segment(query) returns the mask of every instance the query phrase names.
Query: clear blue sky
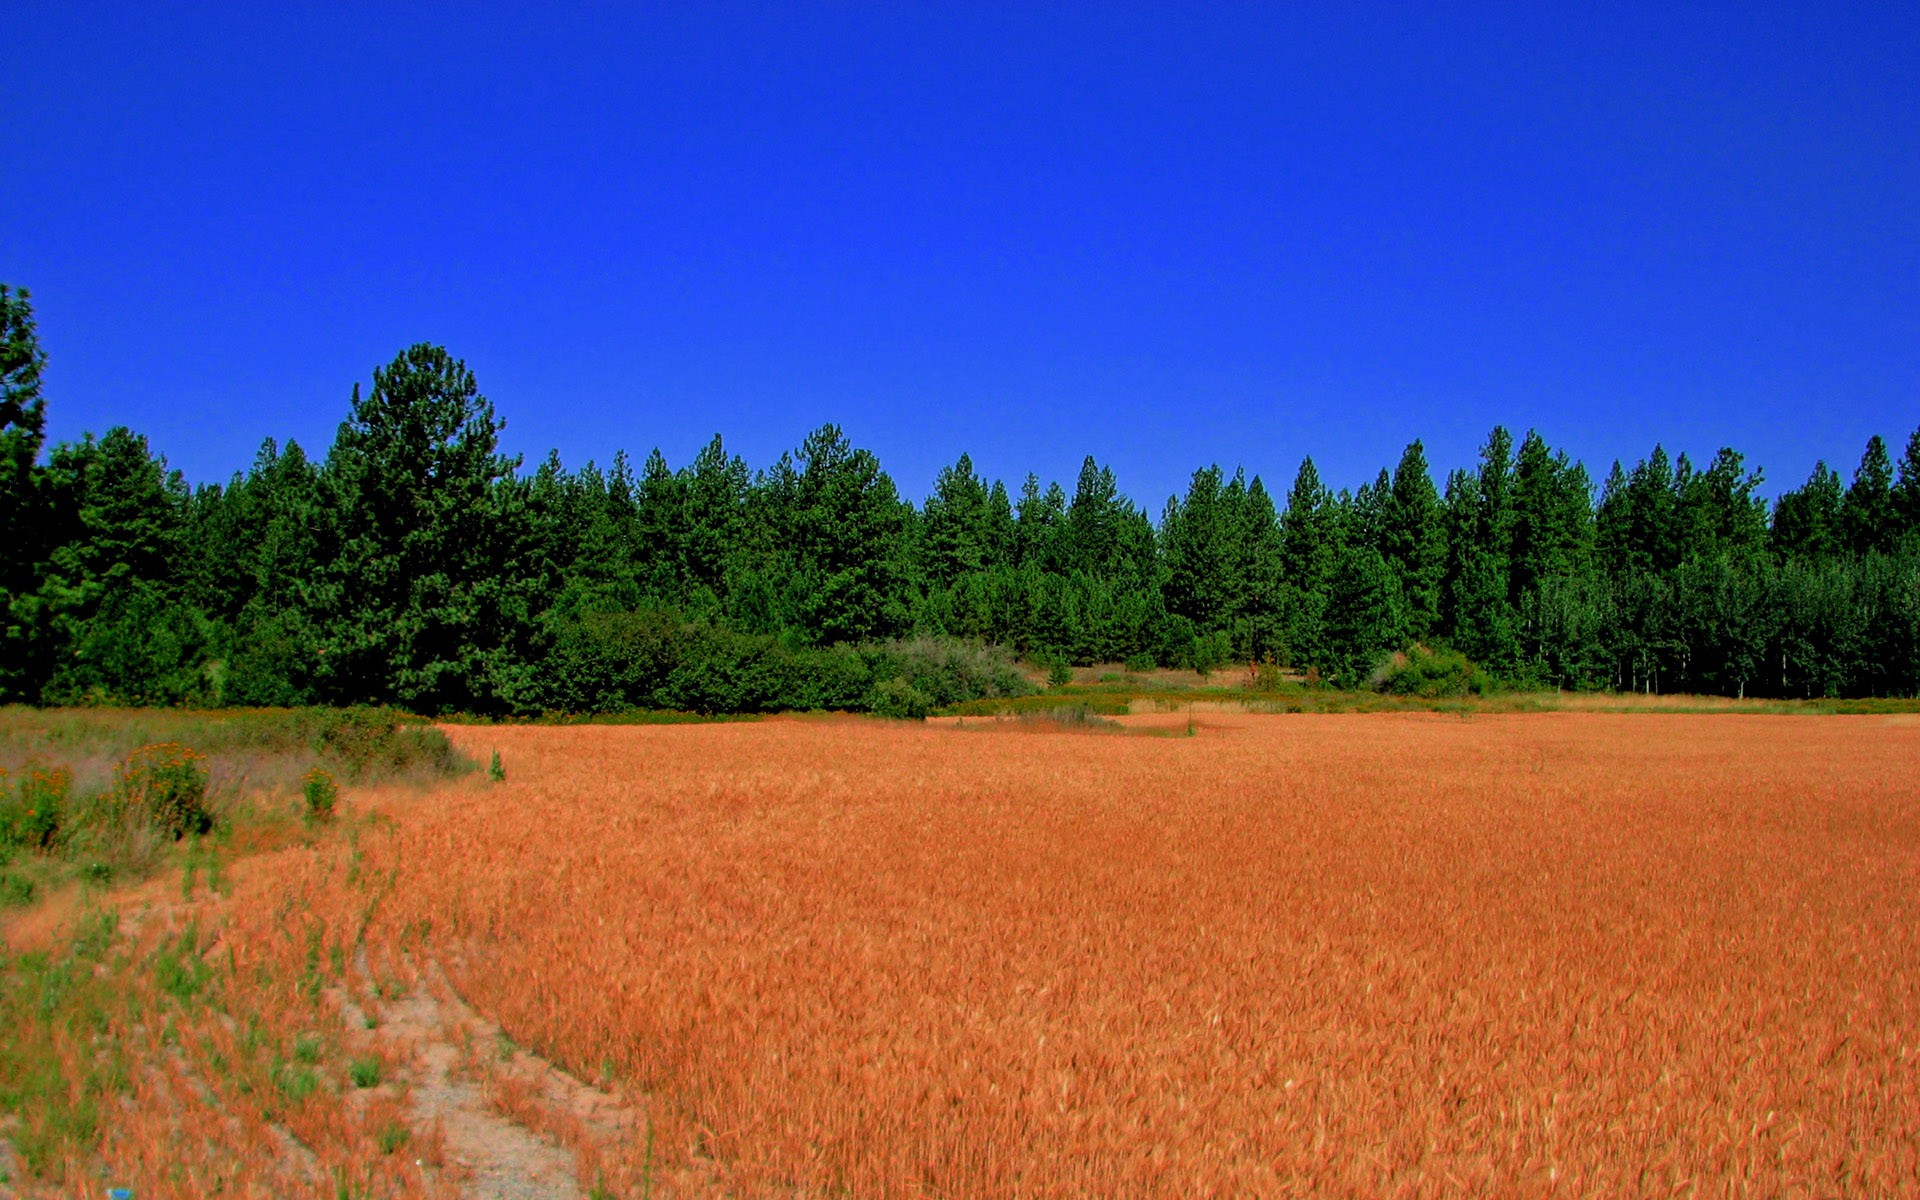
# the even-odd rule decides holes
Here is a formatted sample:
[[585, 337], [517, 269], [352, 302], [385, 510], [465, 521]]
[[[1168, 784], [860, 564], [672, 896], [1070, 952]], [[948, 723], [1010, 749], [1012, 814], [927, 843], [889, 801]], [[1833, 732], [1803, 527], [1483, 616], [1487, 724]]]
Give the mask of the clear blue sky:
[[758, 467], [829, 419], [876, 453], [910, 497], [963, 450], [1011, 484], [1029, 470], [1070, 483], [1083, 453], [1095, 453], [1152, 513], [1201, 464], [1244, 465], [1281, 492], [1308, 452], [1335, 486], [1357, 486], [1419, 435], [1437, 469], [1467, 463], [1489, 426], [1535, 427], [1594, 471], [1662, 443], [1700, 458], [1729, 443], [1767, 470], [1769, 492], [1801, 482], [1817, 456], [1851, 471], [1869, 433], [1901, 443], [1920, 420], [1920, 5], [1097, 5], [468, 6], [244, 4], [221, 9], [66, 1], [6, 6], [0, 278], [33, 289], [47, 349], [52, 434], [132, 424], [195, 480], [224, 479], [270, 434], [324, 450], [355, 383], [411, 341], [439, 341], [470, 362], [530, 464], [555, 446], [570, 464], [659, 447], [679, 466], [716, 430]]

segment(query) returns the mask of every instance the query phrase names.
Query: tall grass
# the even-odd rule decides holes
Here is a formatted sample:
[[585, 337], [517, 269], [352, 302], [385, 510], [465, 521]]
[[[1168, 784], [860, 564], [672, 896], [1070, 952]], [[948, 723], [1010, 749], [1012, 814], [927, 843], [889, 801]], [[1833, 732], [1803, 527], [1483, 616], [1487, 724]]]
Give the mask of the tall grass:
[[441, 731], [399, 711], [373, 708], [195, 711], [123, 709], [32, 709], [0, 707], [0, 901], [18, 906], [74, 877], [97, 883], [143, 879], [164, 864], [181, 838], [209, 834], [230, 840], [236, 824], [257, 825], [303, 814], [296, 803], [315, 771], [355, 783], [440, 780], [473, 770]]

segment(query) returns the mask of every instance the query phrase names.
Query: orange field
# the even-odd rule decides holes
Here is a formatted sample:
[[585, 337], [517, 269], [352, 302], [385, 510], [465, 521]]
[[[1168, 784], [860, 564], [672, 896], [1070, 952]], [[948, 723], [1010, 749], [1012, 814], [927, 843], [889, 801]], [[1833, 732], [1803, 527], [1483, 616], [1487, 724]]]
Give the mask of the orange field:
[[368, 976], [433, 969], [523, 1046], [643, 1100], [653, 1138], [593, 1151], [606, 1180], [660, 1179], [656, 1190], [875, 1196], [1634, 1194], [1794, 1196], [1913, 1194], [1920, 1185], [1920, 726], [1912, 718], [1549, 714], [1518, 716], [1213, 716], [1176, 735], [801, 719], [700, 726], [451, 729], [470, 754], [502, 753], [509, 782], [366, 798], [393, 813], [390, 834], [362, 840], [350, 872], [326, 853], [250, 879], [241, 894], [257, 912], [294, 910], [365, 938]]

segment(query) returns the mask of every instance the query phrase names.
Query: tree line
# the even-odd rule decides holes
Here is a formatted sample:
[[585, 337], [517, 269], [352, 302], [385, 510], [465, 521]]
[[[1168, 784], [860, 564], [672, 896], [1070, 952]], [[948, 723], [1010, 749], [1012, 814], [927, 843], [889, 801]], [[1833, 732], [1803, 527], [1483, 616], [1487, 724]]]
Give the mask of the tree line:
[[1350, 687], [1366, 683], [1389, 653], [1414, 646], [1446, 647], [1514, 686], [1780, 696], [1911, 695], [1920, 692], [1920, 430], [1897, 461], [1876, 435], [1848, 481], [1825, 464], [1770, 505], [1740, 454], [1724, 448], [1703, 466], [1660, 449], [1600, 481], [1537, 434], [1492, 430], [1474, 463], [1436, 483], [1420, 441], [1359, 489], [1332, 491], [1308, 458], [1278, 503], [1258, 477], [1206, 466], [1153, 519], [1089, 456], [1070, 491], [1029, 475], [1014, 491], [959, 457], [920, 507], [903, 498], [874, 455], [828, 424], [760, 471], [714, 441], [677, 469], [659, 454], [567, 469], [553, 454], [531, 471], [499, 449], [500, 422], [466, 366], [436, 345], [411, 346], [358, 388], [324, 458], [268, 439], [249, 468], [225, 483], [190, 486], [142, 436], [124, 427], [47, 447], [40, 349], [27, 292], [0, 286], [0, 701], [266, 705], [392, 703], [424, 712], [596, 711], [651, 706], [723, 711], [807, 707], [914, 709], [1022, 686], [999, 647], [1038, 662], [1214, 667], [1264, 661]]

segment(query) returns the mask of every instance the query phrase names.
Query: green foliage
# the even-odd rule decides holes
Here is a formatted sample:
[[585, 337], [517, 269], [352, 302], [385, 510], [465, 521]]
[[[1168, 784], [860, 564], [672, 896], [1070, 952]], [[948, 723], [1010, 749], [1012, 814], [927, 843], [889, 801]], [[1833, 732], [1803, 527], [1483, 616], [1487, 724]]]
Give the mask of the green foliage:
[[0, 909], [26, 906], [32, 903], [35, 892], [35, 885], [32, 879], [0, 870]]
[[498, 783], [506, 781], [506, 773], [499, 752], [494, 750], [491, 756], [488, 773], [491, 781]]
[[355, 1088], [365, 1089], [379, 1086], [382, 1081], [384, 1072], [382, 1062], [378, 1057], [368, 1056], [353, 1059], [349, 1066], [349, 1080]]
[[1210, 675], [1215, 670], [1230, 661], [1232, 648], [1230, 640], [1225, 631], [1216, 631], [1195, 636], [1191, 641], [1189, 655], [1192, 668], [1203, 676]]
[[205, 764], [205, 756], [179, 743], [167, 742], [140, 748], [124, 759], [116, 775], [116, 792], [130, 809], [143, 814], [158, 831], [176, 840], [187, 835], [204, 833], [212, 828], [212, 817], [204, 803], [209, 780]]
[[457, 754], [443, 732], [397, 710], [364, 706], [346, 708], [302, 710], [293, 718], [315, 751], [342, 766], [354, 780], [417, 770], [440, 775], [455, 774], [460, 769]]
[[338, 802], [338, 786], [332, 775], [323, 769], [313, 768], [302, 777], [302, 790], [305, 820], [310, 824], [315, 825], [329, 823], [333, 818]]
[[1052, 706], [1019, 712], [1015, 718], [1023, 723], [1108, 732], [1119, 732], [1124, 728], [1120, 723], [1100, 714], [1090, 705], [1085, 703], [1061, 705], [1056, 703]]
[[5, 773], [0, 771], [0, 850], [26, 849], [36, 851], [50, 850], [60, 841], [65, 827], [69, 822], [72, 803], [72, 774], [67, 768], [30, 762], [20, 772], [9, 792]]
[[1373, 671], [1370, 681], [1375, 690], [1394, 695], [1433, 699], [1486, 694], [1492, 686], [1485, 674], [1458, 651], [1431, 649], [1423, 645], [1416, 645], [1406, 651], [1394, 653]]
[[897, 719], [922, 720], [936, 708], [932, 698], [903, 679], [895, 678], [882, 681], [875, 686], [871, 709], [876, 715]]
[[943, 707], [979, 698], [1019, 696], [1032, 692], [1032, 686], [1007, 654], [997, 648], [951, 640], [920, 637], [877, 644], [861, 648], [860, 654], [872, 679], [900, 679], [925, 696], [933, 707]]
[[1638, 464], [1613, 464], [1597, 497], [1586, 467], [1533, 431], [1491, 430], [1473, 466], [1447, 473], [1442, 494], [1419, 441], [1356, 490], [1334, 492], [1306, 459], [1280, 506], [1257, 475], [1204, 466], [1154, 521], [1123, 495], [1111, 468], [1085, 458], [1070, 490], [1028, 475], [1013, 495], [964, 456], [940, 471], [918, 512], [870, 453], [827, 424], [757, 475], [717, 437], [678, 470], [655, 450], [636, 472], [624, 454], [569, 470], [552, 454], [528, 474], [498, 447], [502, 425], [465, 364], [437, 345], [410, 346], [356, 389], [325, 459], [267, 440], [249, 469], [226, 484], [190, 488], [142, 436], [125, 428], [45, 447], [44, 357], [26, 293], [0, 285], [0, 701], [103, 705], [371, 705], [335, 727], [303, 715], [343, 775], [455, 768], [444, 739], [379, 705], [432, 714], [616, 713], [646, 707], [705, 713], [869, 708], [894, 679], [942, 704], [1012, 693], [989, 672], [896, 662], [902, 642], [1003, 647], [1037, 664], [1274, 662], [1302, 675], [1358, 685], [1382, 654], [1414, 641], [1453, 646], [1500, 680], [1566, 687], [1808, 696], [1920, 691], [1911, 581], [1920, 545], [1920, 430], [1897, 461], [1883, 438], [1870, 440], [1849, 483], [1823, 464], [1768, 511], [1757, 472], [1724, 447], [1701, 467], [1658, 446]]
[[[114, 938], [115, 922], [111, 913], [84, 914], [72, 943], [58, 951], [7, 955], [0, 963], [0, 1062], [0, 1118], [9, 1122], [8, 1139], [29, 1175], [45, 1179], [72, 1157], [82, 1158], [94, 1148], [104, 1110], [110, 1113], [128, 1086], [124, 1061], [97, 1031], [107, 1030], [124, 1009], [112, 973], [102, 961]], [[92, 1039], [100, 1049], [71, 1076], [54, 1029]]]
[[153, 956], [152, 967], [156, 982], [162, 991], [184, 1007], [190, 1007], [199, 1001], [213, 979], [214, 969], [202, 956], [197, 926], [190, 924], [178, 937], [165, 940]]
[[48, 659], [44, 636], [44, 618], [37, 593], [42, 564], [53, 547], [45, 511], [44, 475], [35, 469], [45, 435], [45, 404], [40, 385], [45, 364], [28, 291], [0, 283], [0, 702], [37, 699], [37, 675]]

